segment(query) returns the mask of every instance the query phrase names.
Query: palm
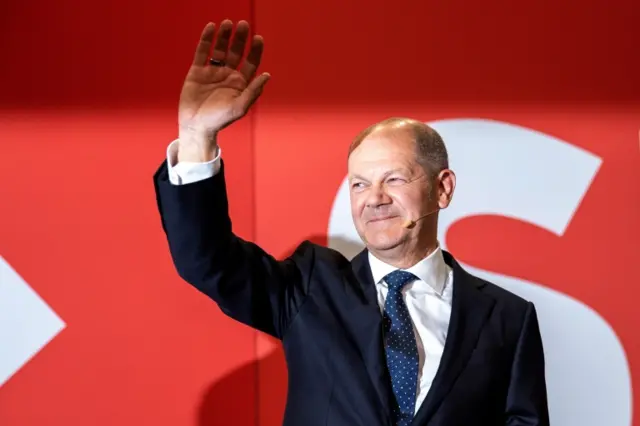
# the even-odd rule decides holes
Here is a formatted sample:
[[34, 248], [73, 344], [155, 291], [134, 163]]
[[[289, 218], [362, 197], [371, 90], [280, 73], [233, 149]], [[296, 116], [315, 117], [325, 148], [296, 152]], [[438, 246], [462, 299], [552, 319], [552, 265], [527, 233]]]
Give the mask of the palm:
[[211, 58], [225, 61], [225, 66], [213, 66], [209, 64], [209, 54], [215, 30], [214, 24], [208, 24], [203, 31], [192, 65], [185, 80], [180, 97], [179, 118], [181, 124], [194, 125], [204, 129], [216, 131], [225, 127], [245, 114], [249, 107], [255, 102], [268, 78], [268, 73], [253, 79], [261, 58], [262, 50], [262, 39], [258, 35], [253, 38], [248, 56], [242, 61], [249, 30], [248, 24], [242, 20], [238, 25], [232, 41], [231, 38], [232, 22], [226, 20], [221, 24]]

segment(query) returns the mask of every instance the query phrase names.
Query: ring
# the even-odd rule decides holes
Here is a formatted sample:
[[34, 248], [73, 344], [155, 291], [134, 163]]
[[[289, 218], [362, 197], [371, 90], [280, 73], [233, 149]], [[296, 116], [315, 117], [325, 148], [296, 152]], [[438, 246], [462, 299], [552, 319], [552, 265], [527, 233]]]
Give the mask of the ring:
[[210, 64], [214, 66], [218, 66], [222, 67], [225, 66], [225, 62], [223, 60], [219, 60], [212, 58], [210, 60]]

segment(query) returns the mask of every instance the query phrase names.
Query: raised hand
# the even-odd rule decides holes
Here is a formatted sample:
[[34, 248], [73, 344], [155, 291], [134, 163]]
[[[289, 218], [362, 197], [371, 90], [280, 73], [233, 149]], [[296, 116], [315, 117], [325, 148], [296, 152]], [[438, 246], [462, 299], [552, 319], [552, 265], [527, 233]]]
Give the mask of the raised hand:
[[249, 38], [250, 28], [246, 21], [239, 21], [232, 38], [233, 22], [226, 20], [219, 25], [215, 42], [216, 28], [215, 23], [208, 23], [204, 28], [191, 65], [182, 88], [179, 105], [179, 161], [209, 161], [215, 153], [216, 136], [219, 131], [245, 115], [253, 103], [257, 100], [270, 76], [267, 72], [255, 77], [263, 51], [263, 39], [258, 34], [252, 37], [248, 55], [244, 56], [245, 46]]

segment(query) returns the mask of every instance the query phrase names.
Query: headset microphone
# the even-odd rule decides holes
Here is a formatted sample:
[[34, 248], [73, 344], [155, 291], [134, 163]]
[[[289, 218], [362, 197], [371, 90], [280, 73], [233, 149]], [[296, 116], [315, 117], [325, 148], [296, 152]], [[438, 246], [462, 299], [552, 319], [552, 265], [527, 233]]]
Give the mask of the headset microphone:
[[404, 222], [402, 224], [403, 227], [409, 229], [414, 227], [418, 221], [423, 219], [439, 211], [441, 209], [435, 209], [435, 210], [428, 213], [419, 217], [416, 219], [406, 218]]

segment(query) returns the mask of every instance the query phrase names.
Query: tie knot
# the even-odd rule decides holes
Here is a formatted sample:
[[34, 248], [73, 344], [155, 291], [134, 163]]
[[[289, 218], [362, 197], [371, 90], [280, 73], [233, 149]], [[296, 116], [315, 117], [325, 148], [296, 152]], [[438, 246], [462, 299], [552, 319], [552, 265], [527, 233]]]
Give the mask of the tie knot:
[[415, 275], [409, 272], [401, 270], [396, 270], [383, 277], [388, 286], [390, 290], [397, 291], [401, 290], [407, 283], [418, 278]]

